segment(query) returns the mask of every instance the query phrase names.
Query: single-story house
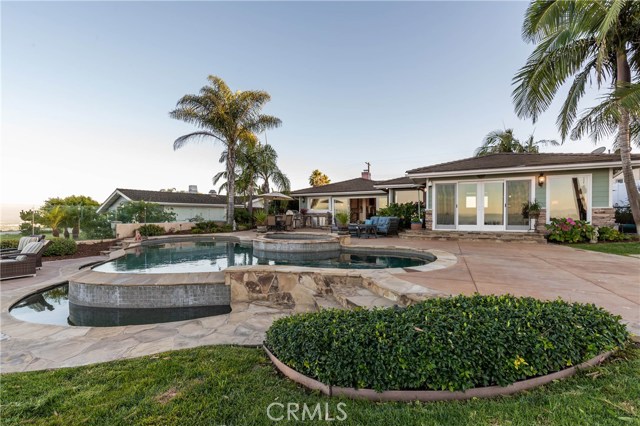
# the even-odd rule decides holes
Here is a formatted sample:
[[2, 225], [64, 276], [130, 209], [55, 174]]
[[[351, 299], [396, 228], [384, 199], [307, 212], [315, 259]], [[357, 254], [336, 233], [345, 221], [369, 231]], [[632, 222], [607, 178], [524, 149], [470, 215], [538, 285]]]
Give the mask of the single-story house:
[[[103, 213], [116, 210], [122, 203], [142, 201], [156, 203], [162, 206], [167, 210], [171, 209], [176, 215], [176, 222], [185, 222], [198, 216], [202, 217], [205, 221], [225, 221], [226, 217], [227, 197], [215, 194], [205, 194], [197, 193], [197, 189], [191, 188], [191, 192], [148, 191], [148, 190], [125, 189], [117, 188], [98, 208], [98, 213]], [[240, 198], [237, 196], [236, 208], [244, 208]]]
[[350, 222], [362, 221], [377, 214], [378, 209], [387, 207], [390, 203], [425, 202], [424, 184], [418, 183], [408, 177], [404, 177], [383, 181], [375, 181], [371, 179], [371, 172], [363, 171], [361, 177], [320, 186], [293, 191], [290, 196], [298, 198], [300, 209], [306, 208], [311, 211], [322, 212], [331, 212], [334, 216], [336, 212], [344, 211], [350, 213]]
[[402, 177], [378, 182], [374, 185], [375, 188], [384, 190], [388, 195], [388, 204], [402, 204], [411, 202], [413, 203], [418, 202], [425, 203], [426, 199], [424, 190], [425, 186], [423, 182], [417, 182], [406, 176]]
[[299, 199], [299, 209], [306, 209], [313, 212], [330, 212], [334, 214], [341, 211], [348, 212], [350, 216], [350, 222], [362, 221], [376, 214], [377, 209], [388, 206], [387, 193], [383, 190], [375, 187], [377, 182], [372, 180], [370, 172], [364, 170], [361, 177], [353, 179], [293, 191], [290, 195]]
[[[544, 229], [543, 225], [553, 218], [569, 217], [588, 221], [597, 226], [611, 226], [614, 222], [614, 212], [612, 200], [613, 177], [621, 168], [620, 156], [616, 154], [501, 153], [479, 157], [475, 157], [408, 170], [407, 177], [427, 188], [426, 228], [436, 230], [513, 231], [524, 231], [529, 229], [529, 221], [520, 215], [523, 202], [538, 200], [542, 207], [538, 230]], [[634, 154], [631, 161], [634, 167], [640, 166], [640, 155]]]

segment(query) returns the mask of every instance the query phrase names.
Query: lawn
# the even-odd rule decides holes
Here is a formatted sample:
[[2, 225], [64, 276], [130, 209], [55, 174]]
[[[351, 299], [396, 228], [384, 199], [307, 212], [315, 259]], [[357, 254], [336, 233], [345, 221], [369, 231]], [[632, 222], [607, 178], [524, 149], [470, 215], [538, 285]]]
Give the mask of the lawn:
[[[640, 424], [640, 348], [629, 348], [601, 366], [586, 371], [573, 378], [556, 382], [542, 388], [499, 399], [432, 403], [376, 403], [329, 398], [303, 389], [278, 374], [260, 349], [217, 346], [169, 352], [159, 355], [82, 367], [40, 372], [8, 374], [2, 376], [1, 397], [2, 424], [72, 424], [113, 425], [126, 424], [253, 425], [274, 424], [267, 416], [267, 407], [273, 403], [307, 405], [312, 412], [319, 402], [323, 417], [328, 410], [332, 418], [341, 416], [338, 403], [348, 418], [344, 421], [305, 421], [304, 424], [393, 425], [564, 425], [598, 424], [603, 425]], [[270, 413], [276, 418], [285, 415], [286, 411], [276, 404]]]
[[605, 243], [591, 244], [587, 243], [581, 244], [571, 244], [571, 247], [588, 250], [606, 253], [621, 255], [632, 255], [640, 254], [640, 242], [636, 241], [632, 242], [625, 242]]

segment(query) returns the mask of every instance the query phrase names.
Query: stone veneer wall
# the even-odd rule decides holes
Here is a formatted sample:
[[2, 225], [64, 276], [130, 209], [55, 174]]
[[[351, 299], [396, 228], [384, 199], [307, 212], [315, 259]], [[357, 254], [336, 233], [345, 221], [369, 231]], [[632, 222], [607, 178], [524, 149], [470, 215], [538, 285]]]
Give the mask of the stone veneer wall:
[[[271, 306], [278, 306], [284, 309], [291, 309], [297, 312], [316, 311], [315, 294], [331, 294], [331, 284], [333, 277], [311, 272], [289, 272], [281, 271], [255, 270], [249, 271], [225, 272], [225, 282], [231, 289], [230, 297], [232, 305], [239, 303], [266, 302]], [[348, 277], [344, 276], [345, 282]]]
[[[599, 227], [603, 226], [612, 227], [615, 225], [615, 208], [593, 208], [592, 211], [591, 224]], [[545, 223], [546, 213], [546, 209], [541, 209], [540, 218], [536, 226], [536, 232], [540, 232], [542, 233], [546, 232]]]
[[69, 301], [77, 305], [104, 308], [162, 308], [230, 305], [230, 288], [223, 283], [213, 283], [170, 285], [163, 284], [159, 285], [137, 285], [97, 284], [69, 281]]
[[425, 213], [425, 229], [428, 230], [432, 230], [433, 228], [433, 210], [426, 210]]
[[615, 225], [615, 208], [592, 208], [592, 224], [599, 227], [603, 226], [612, 227]]
[[540, 215], [538, 221], [537, 219], [536, 225], [535, 232], [540, 233], [546, 233], [547, 231], [545, 226], [546, 224], [546, 209], [542, 208], [540, 211]]

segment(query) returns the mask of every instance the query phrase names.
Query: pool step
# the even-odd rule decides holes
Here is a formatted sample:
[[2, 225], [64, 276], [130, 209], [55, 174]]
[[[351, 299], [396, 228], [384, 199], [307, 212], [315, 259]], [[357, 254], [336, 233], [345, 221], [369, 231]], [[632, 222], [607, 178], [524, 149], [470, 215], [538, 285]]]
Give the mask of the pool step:
[[390, 300], [380, 296], [363, 287], [355, 286], [332, 285], [333, 296], [337, 302], [341, 304], [345, 308], [350, 308], [361, 307], [365, 308], [386, 307], [390, 307], [398, 304]]

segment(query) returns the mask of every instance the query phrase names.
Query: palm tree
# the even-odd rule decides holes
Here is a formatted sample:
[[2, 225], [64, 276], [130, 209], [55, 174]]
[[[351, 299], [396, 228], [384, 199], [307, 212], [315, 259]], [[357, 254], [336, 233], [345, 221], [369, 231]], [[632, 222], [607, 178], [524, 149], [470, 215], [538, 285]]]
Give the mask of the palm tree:
[[[522, 32], [525, 40], [537, 45], [525, 64], [515, 75], [513, 97], [516, 113], [522, 118], [530, 118], [535, 122], [541, 113], [548, 109], [561, 86], [572, 78], [567, 96], [556, 119], [563, 141], [569, 136], [575, 141], [588, 134], [595, 141], [608, 136], [616, 136], [616, 146], [620, 149], [623, 175], [635, 223], [640, 225], [640, 193], [636, 187], [632, 172], [630, 152], [632, 139], [637, 143], [640, 137], [640, 41], [640, 2], [632, 0], [593, 0], [589, 1], [533, 0], [527, 10]], [[587, 83], [595, 79], [599, 89], [605, 81], [612, 85], [611, 90], [596, 106], [588, 109], [577, 118], [578, 105], [585, 92]]]
[[527, 153], [539, 153], [539, 148], [542, 146], [557, 146], [561, 145], [555, 140], [550, 140], [544, 139], [535, 141], [532, 133], [523, 144], [521, 143], [522, 152]]
[[317, 169], [313, 170], [309, 178], [309, 184], [314, 187], [325, 185], [326, 185], [332, 182], [331, 181], [326, 174], [322, 173], [320, 170]]
[[[267, 193], [271, 192], [271, 182], [282, 192], [290, 192], [290, 182], [287, 176], [277, 165], [277, 159], [278, 155], [274, 148], [268, 144], [252, 143], [252, 141], [244, 141], [239, 147], [237, 154], [237, 166], [234, 175], [237, 188], [246, 196], [248, 200], [252, 200], [254, 194], [259, 188], [262, 193]], [[226, 188], [228, 180], [228, 175], [226, 170], [215, 175], [213, 181], [216, 185], [221, 180], [227, 180], [221, 185], [220, 190]], [[250, 217], [253, 217], [253, 207], [250, 201], [248, 205], [248, 210]], [[220, 162], [226, 162], [227, 153], [225, 150], [220, 157]]]
[[539, 153], [539, 146], [547, 145], [558, 146], [558, 142], [554, 140], [543, 140], [535, 141], [532, 134], [523, 145], [514, 135], [513, 129], [506, 129], [504, 130], [495, 130], [486, 135], [481, 146], [477, 148], [474, 154], [477, 157], [497, 153]]
[[[194, 125], [201, 130], [177, 138], [174, 143], [174, 150], [180, 149], [189, 142], [193, 142], [211, 139], [222, 143], [227, 151], [226, 160], [226, 171], [228, 176], [233, 176], [236, 170], [237, 152], [241, 142], [264, 130], [281, 126], [281, 120], [276, 117], [259, 113], [270, 99], [270, 95], [264, 91], [240, 91], [232, 92], [225, 82], [220, 78], [215, 76], [208, 76], [209, 85], [202, 87], [198, 95], [185, 95], [177, 103], [176, 109], [169, 113], [170, 117], [181, 120]], [[227, 223], [232, 225], [234, 218], [235, 196], [235, 179], [228, 179], [227, 184]]]
[[42, 210], [41, 219], [43, 224], [51, 228], [53, 237], [59, 237], [59, 229], [65, 220], [65, 216], [66, 212], [63, 205], [54, 205]]
[[257, 177], [262, 180], [261, 190], [263, 194], [271, 192], [270, 184], [273, 184], [281, 192], [288, 193], [291, 189], [290, 181], [284, 172], [277, 166], [277, 159], [278, 155], [274, 148], [270, 144], [260, 145], [259, 144], [256, 155], [256, 167]]

